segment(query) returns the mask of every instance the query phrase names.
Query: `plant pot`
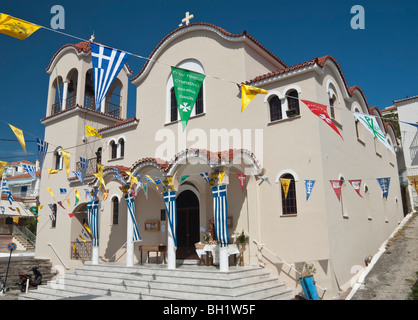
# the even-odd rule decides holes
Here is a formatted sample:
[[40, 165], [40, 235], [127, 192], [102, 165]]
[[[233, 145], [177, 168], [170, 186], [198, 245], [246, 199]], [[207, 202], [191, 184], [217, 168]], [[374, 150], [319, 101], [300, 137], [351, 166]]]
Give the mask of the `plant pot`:
[[299, 279], [300, 282], [306, 298], [308, 300], [320, 300], [318, 295], [314, 280], [313, 275], [309, 275], [311, 276], [304, 277]]

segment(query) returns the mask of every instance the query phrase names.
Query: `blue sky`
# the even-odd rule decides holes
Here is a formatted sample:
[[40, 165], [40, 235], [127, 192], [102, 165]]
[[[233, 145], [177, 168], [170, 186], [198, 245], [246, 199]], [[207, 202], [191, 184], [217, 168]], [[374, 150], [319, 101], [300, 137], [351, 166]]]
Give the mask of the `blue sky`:
[[[312, 59], [317, 56], [332, 55], [337, 59], [350, 86], [359, 85], [364, 91], [370, 106], [377, 106], [381, 109], [391, 105], [393, 100], [418, 95], [418, 18], [418, 5], [415, 1], [329, 0], [222, 1], [216, 0], [175, 1], [157, 0], [149, 1], [135, 0], [95, 0], [29, 1], [16, 0], [1, 3], [0, 12], [8, 14], [50, 28], [53, 16], [50, 12], [53, 5], [62, 5], [65, 10], [65, 29], [60, 31], [88, 40], [94, 31], [97, 42], [147, 57], [164, 36], [178, 27], [187, 10], [195, 16], [192, 22], [205, 22], [214, 24], [234, 34], [241, 33], [245, 30], [287, 64], [292, 65]], [[0, 33], [0, 139], [15, 139], [14, 135], [5, 121], [23, 130], [27, 140], [44, 137], [44, 127], [39, 120], [45, 117], [49, 75], [44, 71], [54, 53], [65, 44], [79, 41], [41, 28], [24, 42]], [[27, 157], [18, 143], [0, 140], [0, 160], [10, 162], [23, 159], [34, 161], [37, 157], [36, 143], [27, 141]], [[350, 23], [353, 16], [349, 10], [355, 5], [362, 5], [365, 11], [365, 30], [352, 30]], [[130, 84], [128, 100], [128, 117], [135, 115], [135, 86]], [[141, 68], [145, 60], [130, 56], [128, 62], [135, 75]]]

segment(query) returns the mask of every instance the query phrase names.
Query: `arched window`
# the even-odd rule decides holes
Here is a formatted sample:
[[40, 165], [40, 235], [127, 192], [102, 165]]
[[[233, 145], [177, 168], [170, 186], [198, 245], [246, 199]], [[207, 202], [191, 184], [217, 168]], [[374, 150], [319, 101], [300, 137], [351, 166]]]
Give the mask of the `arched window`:
[[58, 170], [61, 170], [62, 168], [63, 160], [61, 152], [61, 148], [58, 148], [54, 153], [54, 168]]
[[274, 95], [269, 99], [270, 119], [271, 122], [282, 119], [282, 110], [281, 101], [278, 96]]
[[124, 157], [125, 141], [123, 138], [120, 138], [118, 142], [119, 146], [119, 157]]
[[204, 112], [203, 99], [203, 85], [200, 89], [199, 93], [196, 100], [195, 107], [195, 113], [196, 115], [201, 114]]
[[291, 90], [285, 95], [287, 96], [288, 110], [290, 111], [294, 110], [295, 111], [295, 115], [299, 115], [300, 113], [299, 105], [298, 92], [295, 90]]
[[111, 155], [111, 159], [116, 159], [117, 157], [117, 145], [113, 139], [110, 143]]
[[119, 200], [116, 196], [112, 198], [112, 223], [114, 224], [118, 224], [119, 208]]
[[[102, 162], [102, 148], [100, 147], [95, 154], [96, 154], [96, 163], [97, 163], [101, 164]], [[96, 168], [95, 170], [97, 170], [97, 165]]]
[[290, 183], [289, 183], [287, 196], [285, 197], [284, 189], [282, 185], [281, 187], [282, 205], [282, 213], [283, 215], [292, 214], [297, 214], [296, 193], [295, 180], [292, 174], [285, 174], [280, 178], [285, 179], [290, 179]]
[[51, 223], [51, 227], [54, 228], [56, 227], [57, 215], [57, 206], [56, 204], [52, 204], [52, 214]]
[[177, 101], [176, 99], [174, 87], [172, 87], [170, 92], [171, 94], [170, 114], [170, 121], [172, 122], [177, 121], [178, 117], [178, 112]]
[[337, 96], [333, 95], [329, 98], [330, 110], [330, 117], [334, 119], [335, 119], [335, 111], [334, 107], [336, 99], [336, 97]]

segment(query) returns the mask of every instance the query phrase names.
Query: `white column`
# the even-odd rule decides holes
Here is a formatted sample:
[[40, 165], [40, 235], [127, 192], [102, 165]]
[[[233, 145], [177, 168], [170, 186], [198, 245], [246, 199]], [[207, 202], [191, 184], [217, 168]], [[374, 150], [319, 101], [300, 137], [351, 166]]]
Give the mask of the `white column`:
[[101, 106], [100, 111], [103, 113], [105, 113], [106, 109], [105, 111], [106, 105], [106, 98], [104, 98], [101, 103]]
[[65, 81], [63, 87], [63, 91], [62, 110], [65, 110], [66, 108], [67, 99], [68, 91], [68, 81]]
[[129, 266], [127, 267], [133, 266], [134, 258], [134, 254], [133, 235], [133, 223], [129, 210], [129, 208], [127, 208], [127, 233], [126, 252], [126, 266]]
[[170, 269], [176, 269], [176, 250], [173, 237], [171, 230], [172, 229], [168, 226], [168, 231], [167, 250], [167, 268]]
[[99, 263], [99, 247], [97, 246], [93, 246], [92, 249], [92, 264], [94, 265], [98, 265]]
[[220, 271], [223, 272], [228, 272], [229, 270], [229, 266], [228, 251], [228, 247], [226, 246], [224, 247], [220, 247], [219, 250], [219, 261]]

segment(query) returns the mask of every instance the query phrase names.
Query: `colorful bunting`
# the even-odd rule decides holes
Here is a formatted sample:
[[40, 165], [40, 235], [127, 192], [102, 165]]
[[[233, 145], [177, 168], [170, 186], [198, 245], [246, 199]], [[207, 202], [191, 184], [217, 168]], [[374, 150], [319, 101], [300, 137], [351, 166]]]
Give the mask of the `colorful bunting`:
[[360, 193], [361, 181], [363, 180], [359, 179], [355, 179], [357, 180], [349, 180], [350, 183], [356, 191], [361, 198], [363, 198], [363, 197]]
[[100, 184], [102, 184], [105, 189], [106, 187], [103, 177], [103, 170], [104, 166], [102, 164], [98, 163], [97, 164], [97, 172], [99, 173], [95, 174], [92, 174], [97, 177], [100, 182]]
[[149, 175], [145, 175], [145, 177], [146, 179], [154, 184], [157, 190], [158, 190], [157, 184], [156, 183]]
[[80, 200], [80, 195], [78, 190], [76, 189], [74, 189], [75, 193], [75, 199], [76, 197], [74, 206], [75, 208]]
[[67, 193], [67, 189], [65, 188], [60, 188], [60, 194], [66, 194]]
[[70, 198], [67, 198], [66, 200], [68, 205], [68, 209], [70, 210], [71, 206], [71, 202]]
[[8, 198], [8, 200], [11, 206], [14, 200], [10, 190], [8, 187], [7, 182], [2, 176], [2, 190], [1, 192], [6, 194]]
[[10, 124], [9, 125], [10, 127], [15, 134], [26, 155], [26, 149], [24, 137], [22, 130], [19, 129], [15, 127]]
[[306, 196], [306, 200], [308, 200], [312, 192], [313, 186], [314, 188], [315, 180], [305, 180]]
[[173, 177], [166, 177], [167, 182], [173, 191], [174, 190], [175, 190], [173, 183]]
[[388, 141], [385, 137], [385, 135], [378, 124], [376, 117], [371, 115], [367, 115], [355, 112], [354, 111], [354, 115], [367, 129], [367, 130], [371, 132], [375, 138], [376, 138], [383, 144], [392, 152], [395, 153], [394, 149], [392, 147]]
[[246, 179], [246, 175], [244, 174], [237, 173], [237, 175], [242, 191], [244, 191], [244, 188]]
[[109, 189], [105, 189], [107, 190], [104, 190], [103, 195], [103, 201], [106, 201], [109, 194]]
[[1, 178], [3, 174], [6, 166], [7, 164], [7, 162], [1, 161], [0, 162], [0, 176]]
[[254, 98], [257, 94], [265, 94], [269, 93], [266, 90], [242, 84], [241, 87], [241, 112], [243, 112], [247, 106]]
[[182, 177], [181, 175], [180, 184], [190, 176], [191, 175], [183, 175]]
[[220, 185], [222, 185], [223, 180], [225, 173], [225, 171], [220, 171], [218, 176]]
[[23, 165], [26, 170], [31, 176], [32, 178], [36, 179], [36, 167], [35, 165], [23, 164]]
[[48, 176], [49, 178], [50, 174], [56, 174], [60, 171], [57, 169], [52, 169], [48, 168]]
[[70, 153], [67, 151], [61, 149], [61, 154], [63, 158], [66, 171], [67, 175], [67, 179], [68, 179], [70, 170]]
[[37, 138], [36, 137], [38, 150], [39, 157], [40, 169], [42, 170], [43, 165], [44, 161], [48, 148], [49, 144], [47, 142]]
[[342, 181], [340, 180], [330, 180], [330, 182], [339, 201], [340, 201], [341, 193]]
[[384, 178], [377, 178], [377, 180], [382, 190], [383, 194], [383, 195], [387, 200], [389, 190], [390, 178], [391, 177], [388, 177]]
[[189, 70], [173, 67], [171, 67], [175, 94], [177, 103], [177, 105], [183, 128], [183, 132], [186, 127], [191, 114], [195, 104], [196, 99], [199, 93], [201, 87], [206, 76], [203, 74], [197, 73]]
[[208, 174], [208, 172], [203, 172], [205, 173], [200, 173], [200, 174], [202, 177], [209, 185], [210, 187], [210, 182]]
[[0, 33], [2, 33], [16, 38], [22, 40], [26, 39], [32, 34], [42, 27], [31, 23], [24, 20], [19, 19], [3, 13], [0, 13]]
[[54, 194], [52, 188], [48, 187], [46, 187], [46, 188], [52, 196], [55, 201], [55, 199]]
[[59, 201], [57, 202], [59, 206], [60, 205], [65, 211], [65, 207], [62, 205], [62, 201]]
[[306, 104], [311, 111], [313, 113], [316, 115], [326, 123], [344, 140], [339, 131], [329, 116], [327, 112], [327, 106], [312, 102], [304, 100], [300, 100], [305, 104]]

